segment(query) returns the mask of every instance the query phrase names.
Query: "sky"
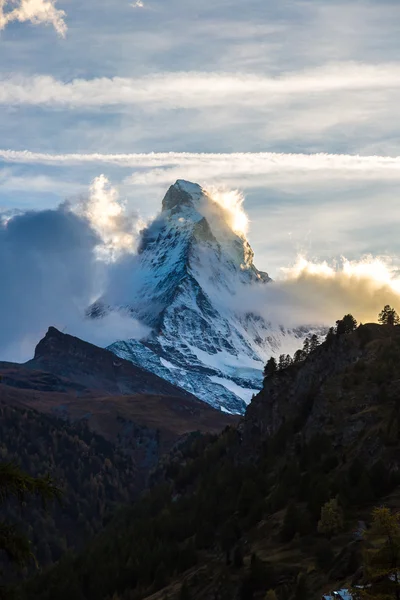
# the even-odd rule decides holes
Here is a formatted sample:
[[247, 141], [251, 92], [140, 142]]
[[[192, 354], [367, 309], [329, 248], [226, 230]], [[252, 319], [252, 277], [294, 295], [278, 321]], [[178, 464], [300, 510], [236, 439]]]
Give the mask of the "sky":
[[[38, 209], [55, 207], [64, 200], [87, 192], [94, 178], [104, 173], [128, 203], [146, 218], [158, 211], [165, 190], [178, 178], [243, 190], [251, 224], [249, 238], [256, 252], [258, 266], [275, 276], [280, 267], [289, 265], [300, 251], [318, 261], [342, 255], [354, 260], [366, 253], [396, 255], [400, 253], [398, 194], [400, 160], [383, 161], [400, 155], [400, 5], [396, 2], [335, 1], [211, 0], [145, 0], [137, 2], [126, 0], [14, 0], [0, 0], [0, 36], [0, 206], [4, 209]], [[372, 157], [364, 162], [353, 157]]]
[[103, 174], [133, 220], [125, 229], [134, 229], [140, 220], [147, 220], [160, 210], [162, 197], [175, 179], [187, 179], [208, 187], [241, 190], [250, 223], [248, 236], [256, 256], [256, 266], [276, 278], [283, 268], [292, 268], [300, 254], [319, 264], [345, 258], [350, 261], [362, 261], [366, 255], [391, 257], [396, 265], [400, 252], [398, 191], [400, 180], [400, 8], [398, 1], [330, 0], [202, 0], [4, 0], [0, 2], [0, 210], [7, 215], [20, 211], [61, 211], [58, 207], [93, 197], [93, 188]]

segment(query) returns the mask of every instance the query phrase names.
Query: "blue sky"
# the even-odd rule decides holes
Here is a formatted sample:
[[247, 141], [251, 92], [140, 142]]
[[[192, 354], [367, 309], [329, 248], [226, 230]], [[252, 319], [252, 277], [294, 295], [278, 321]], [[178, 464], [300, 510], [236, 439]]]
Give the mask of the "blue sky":
[[[187, 178], [208, 185], [242, 189], [246, 197], [245, 206], [251, 222], [249, 237], [256, 252], [257, 266], [274, 274], [293, 261], [299, 251], [316, 261], [343, 256], [357, 260], [366, 253], [400, 255], [398, 192], [400, 175], [400, 101], [400, 6], [398, 2], [332, 1], [216, 0], [147, 0], [137, 3], [127, 0], [18, 0], [13, 4], [0, 0], [0, 147], [0, 205], [4, 210], [53, 208], [65, 200], [87, 194], [92, 180], [104, 172], [132, 211], [139, 211], [145, 219], [158, 212], [165, 189], [178, 178]], [[130, 154], [127, 158], [100, 156]]]

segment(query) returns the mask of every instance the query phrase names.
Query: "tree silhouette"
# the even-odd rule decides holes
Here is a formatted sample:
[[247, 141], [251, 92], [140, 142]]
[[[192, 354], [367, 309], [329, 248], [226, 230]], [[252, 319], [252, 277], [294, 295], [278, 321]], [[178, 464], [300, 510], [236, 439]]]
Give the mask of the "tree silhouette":
[[313, 352], [319, 346], [319, 342], [318, 337], [316, 334], [313, 334], [310, 339], [310, 352]]
[[305, 359], [307, 355], [306, 354], [302, 349], [298, 349], [294, 354], [293, 361], [295, 363], [301, 362]]
[[357, 322], [355, 318], [350, 314], [348, 314], [343, 317], [343, 319], [339, 320], [336, 322], [337, 328], [337, 334], [340, 335], [353, 332], [357, 327]]
[[275, 358], [271, 357], [266, 364], [264, 370], [264, 377], [271, 377], [275, 374], [278, 369], [278, 366]]
[[334, 327], [330, 327], [326, 336], [325, 341], [328, 346], [331, 346], [333, 343], [336, 337], [335, 331]]
[[385, 305], [385, 306], [378, 316], [379, 323], [392, 326], [400, 324], [400, 319], [398, 314], [394, 308], [390, 307], [390, 305]]
[[309, 355], [310, 349], [310, 339], [308, 338], [306, 338], [303, 343], [303, 351], [307, 357], [308, 353]]

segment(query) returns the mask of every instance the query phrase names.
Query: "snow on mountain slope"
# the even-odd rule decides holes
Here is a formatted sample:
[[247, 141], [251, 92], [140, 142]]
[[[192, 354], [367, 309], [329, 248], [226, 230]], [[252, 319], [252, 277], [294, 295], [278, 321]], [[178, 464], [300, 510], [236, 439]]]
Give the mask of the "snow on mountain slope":
[[151, 328], [151, 335], [139, 342], [134, 340], [118, 341], [109, 347], [115, 354], [151, 371], [188, 391], [217, 408], [234, 413], [242, 413], [253, 395], [261, 388], [263, 367], [268, 357], [281, 351], [292, 352], [300, 346], [305, 335], [305, 331], [289, 331], [281, 327], [274, 327], [260, 316], [246, 310], [246, 294], [256, 286], [266, 286], [270, 280], [266, 273], [257, 270], [253, 262], [254, 254], [243, 233], [237, 230], [235, 219], [227, 219], [227, 211], [198, 185], [179, 180], [168, 191], [163, 201], [161, 213], [143, 233], [138, 254], [132, 267], [131, 278], [122, 298], [116, 289], [91, 308], [93, 317], [118, 307], [127, 310], [144, 324]]

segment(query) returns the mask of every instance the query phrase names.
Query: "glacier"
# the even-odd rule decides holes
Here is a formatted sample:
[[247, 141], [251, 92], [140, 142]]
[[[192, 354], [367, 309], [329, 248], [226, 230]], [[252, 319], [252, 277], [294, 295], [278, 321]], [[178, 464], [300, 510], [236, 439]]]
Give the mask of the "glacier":
[[150, 334], [140, 341], [130, 339], [117, 341], [107, 348], [117, 355], [138, 365], [189, 391], [214, 407], [229, 413], [242, 414], [253, 396], [261, 389], [264, 363], [272, 355], [277, 356], [281, 351], [294, 352], [301, 344], [308, 331], [303, 329], [293, 330], [271, 324], [260, 315], [246, 309], [246, 295], [257, 286], [266, 286], [272, 281], [267, 273], [258, 270], [254, 264], [254, 254], [244, 234], [233, 230], [226, 217], [226, 210], [205, 190], [197, 184], [179, 180], [168, 190], [163, 200], [161, 213], [142, 233], [137, 256], [133, 260], [124, 297], [119, 297], [115, 290], [108, 293], [92, 306], [90, 313], [92, 317], [100, 317], [110, 310], [124, 310], [149, 328]]

